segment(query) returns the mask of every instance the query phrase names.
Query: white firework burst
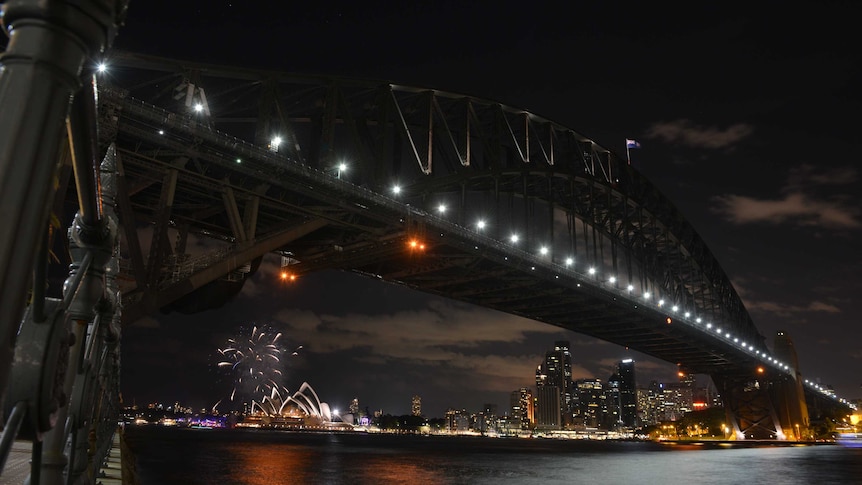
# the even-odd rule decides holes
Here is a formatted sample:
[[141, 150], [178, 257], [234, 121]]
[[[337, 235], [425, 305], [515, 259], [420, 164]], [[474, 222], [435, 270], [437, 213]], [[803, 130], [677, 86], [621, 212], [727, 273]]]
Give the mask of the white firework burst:
[[218, 364], [218, 368], [230, 374], [233, 378], [233, 388], [229, 400], [234, 401], [238, 398], [256, 397], [260, 395], [269, 395], [273, 389], [279, 389], [283, 376], [283, 369], [282, 356], [284, 350], [281, 345], [282, 334], [274, 332], [267, 328], [254, 326], [250, 333], [246, 331], [235, 337], [228, 339], [225, 347], [218, 350], [221, 360]]

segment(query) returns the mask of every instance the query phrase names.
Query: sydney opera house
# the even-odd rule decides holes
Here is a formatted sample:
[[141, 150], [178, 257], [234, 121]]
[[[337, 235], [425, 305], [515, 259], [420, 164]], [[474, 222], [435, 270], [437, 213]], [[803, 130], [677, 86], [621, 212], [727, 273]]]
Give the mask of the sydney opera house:
[[309, 430], [324, 430], [349, 431], [354, 429], [352, 414], [339, 415], [330, 408], [329, 404], [320, 400], [316, 391], [305, 381], [296, 392], [291, 395], [286, 388], [273, 388], [269, 396], [265, 396], [259, 401], [252, 401], [249, 413], [237, 427], [262, 427], [280, 429]]

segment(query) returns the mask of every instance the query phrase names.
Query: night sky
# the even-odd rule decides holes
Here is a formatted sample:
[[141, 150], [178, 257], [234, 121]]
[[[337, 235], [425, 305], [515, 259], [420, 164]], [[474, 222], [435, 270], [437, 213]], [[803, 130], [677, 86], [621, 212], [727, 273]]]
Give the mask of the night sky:
[[[859, 160], [860, 58], [854, 2], [800, 2], [740, 8], [726, 2], [664, 10], [615, 2], [592, 2], [584, 7], [559, 9], [549, 2], [428, 2], [420, 6], [371, 2], [169, 2], [132, 0], [127, 21], [115, 42], [116, 49], [230, 65], [378, 79], [478, 96], [530, 111], [574, 129], [625, 157], [625, 138], [637, 139], [643, 147], [632, 152], [632, 164], [678, 206], [720, 262], [770, 346], [776, 331], [785, 330], [795, 342], [803, 376], [833, 386], [842, 398], [862, 398], [862, 334], [859, 313], [862, 265]], [[441, 416], [449, 406], [477, 411], [486, 402], [507, 410], [511, 390], [535, 385], [534, 370], [556, 339], [571, 341], [575, 376], [608, 378], [616, 361], [635, 358], [639, 384], [674, 379], [676, 367], [620, 347], [543, 324], [415, 292], [348, 273], [326, 272], [310, 275], [291, 287], [278, 284], [275, 259], [268, 260], [236, 299], [215, 310], [193, 315], [154, 315], [124, 329], [122, 389], [126, 402], [175, 401], [208, 408], [231, 390], [215, 369], [218, 348], [243, 327], [268, 324], [283, 333], [286, 347], [304, 346], [290, 361], [284, 384], [293, 392], [306, 380], [331, 406], [343, 409], [356, 396], [363, 407], [395, 414], [409, 414], [411, 395], [421, 395], [425, 415]]]

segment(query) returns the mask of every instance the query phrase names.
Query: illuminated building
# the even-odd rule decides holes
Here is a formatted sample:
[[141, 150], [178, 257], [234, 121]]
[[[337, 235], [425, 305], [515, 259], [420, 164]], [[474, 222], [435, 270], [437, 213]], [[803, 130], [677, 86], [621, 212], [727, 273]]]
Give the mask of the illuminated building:
[[411, 414], [414, 416], [421, 416], [421, 397], [417, 395], [412, 396], [411, 409]]
[[593, 379], [580, 379], [574, 383], [575, 391], [577, 394], [577, 405], [575, 413], [575, 423], [577, 427], [593, 428], [597, 428], [603, 423], [606, 412], [606, 398], [603, 385], [600, 379], [595, 378]]
[[636, 393], [635, 362], [631, 359], [626, 359], [618, 363], [616, 373], [619, 377], [619, 391], [620, 421], [623, 426], [633, 428], [637, 425], [637, 406]]
[[538, 367], [536, 373], [536, 384], [538, 388], [554, 386], [559, 394], [559, 401], [560, 427], [571, 425], [572, 409], [573, 386], [571, 377], [572, 367], [568, 341], [556, 341], [554, 350], [546, 353], [544, 361]]
[[608, 429], [621, 429], [624, 425], [622, 416], [621, 381], [621, 377], [615, 373], [608, 380], [607, 387], [605, 391], [607, 406], [603, 424]]
[[446, 428], [448, 432], [453, 433], [468, 431], [470, 428], [470, 416], [465, 409], [458, 410], [451, 408], [446, 413]]
[[545, 385], [537, 387], [535, 419], [536, 421], [536, 429], [541, 430], [558, 430], [562, 428], [561, 399], [561, 392], [557, 386], [549, 385]]
[[512, 392], [510, 401], [511, 405], [511, 415], [512, 419], [516, 424], [519, 429], [531, 429], [535, 423], [535, 406], [533, 394], [531, 390], [526, 388], [522, 388]]
[[660, 421], [675, 421], [680, 419], [687, 413], [693, 411], [693, 405], [694, 389], [684, 383], [664, 383], [660, 385], [662, 392], [662, 399]]
[[637, 405], [639, 418], [642, 425], [655, 425], [659, 424], [663, 415], [663, 390], [657, 381], [652, 381], [647, 389], [637, 389]]

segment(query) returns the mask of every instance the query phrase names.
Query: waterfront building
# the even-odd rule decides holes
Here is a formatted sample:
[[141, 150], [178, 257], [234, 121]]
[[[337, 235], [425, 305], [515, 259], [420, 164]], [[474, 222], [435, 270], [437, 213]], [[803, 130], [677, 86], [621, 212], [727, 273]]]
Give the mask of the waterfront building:
[[603, 425], [606, 429], [614, 430], [618, 430], [624, 427], [622, 415], [622, 404], [620, 388], [621, 386], [621, 377], [615, 373], [608, 379], [607, 386], [605, 390], [606, 402], [606, 412], [604, 416]]
[[536, 430], [559, 430], [563, 427], [561, 410], [561, 394], [557, 386], [549, 385], [546, 385], [537, 387], [536, 406]]
[[411, 409], [411, 414], [414, 416], [421, 416], [421, 397], [417, 395], [412, 396]]
[[676, 383], [664, 383], [660, 384], [662, 391], [662, 399], [660, 421], [676, 421], [680, 419], [687, 413], [693, 411], [693, 403], [694, 389], [687, 384], [678, 382]]
[[535, 424], [535, 405], [533, 393], [529, 388], [521, 388], [512, 392], [510, 400], [511, 419], [519, 429], [531, 429]]
[[637, 406], [640, 423], [645, 426], [659, 424], [663, 416], [663, 391], [658, 382], [653, 379], [648, 388], [637, 389]]
[[568, 427], [572, 421], [573, 384], [571, 379], [572, 369], [571, 357], [568, 341], [555, 341], [554, 350], [546, 353], [544, 361], [537, 367], [536, 376], [536, 382], [537, 388], [552, 386], [557, 388], [560, 406], [559, 410], [561, 427]]
[[619, 377], [619, 383], [618, 387], [619, 395], [620, 422], [624, 427], [633, 428], [637, 425], [637, 407], [636, 392], [635, 363], [633, 359], [626, 359], [619, 362], [617, 365], [616, 373]]
[[603, 423], [607, 408], [604, 386], [601, 380], [597, 378], [590, 379], [579, 379], [574, 383], [575, 391], [578, 395], [576, 412], [574, 421], [577, 427], [592, 428], [597, 428]]
[[470, 428], [471, 417], [465, 409], [458, 410], [458, 409], [451, 408], [446, 411], [446, 430], [450, 433], [455, 433], [468, 431]]

